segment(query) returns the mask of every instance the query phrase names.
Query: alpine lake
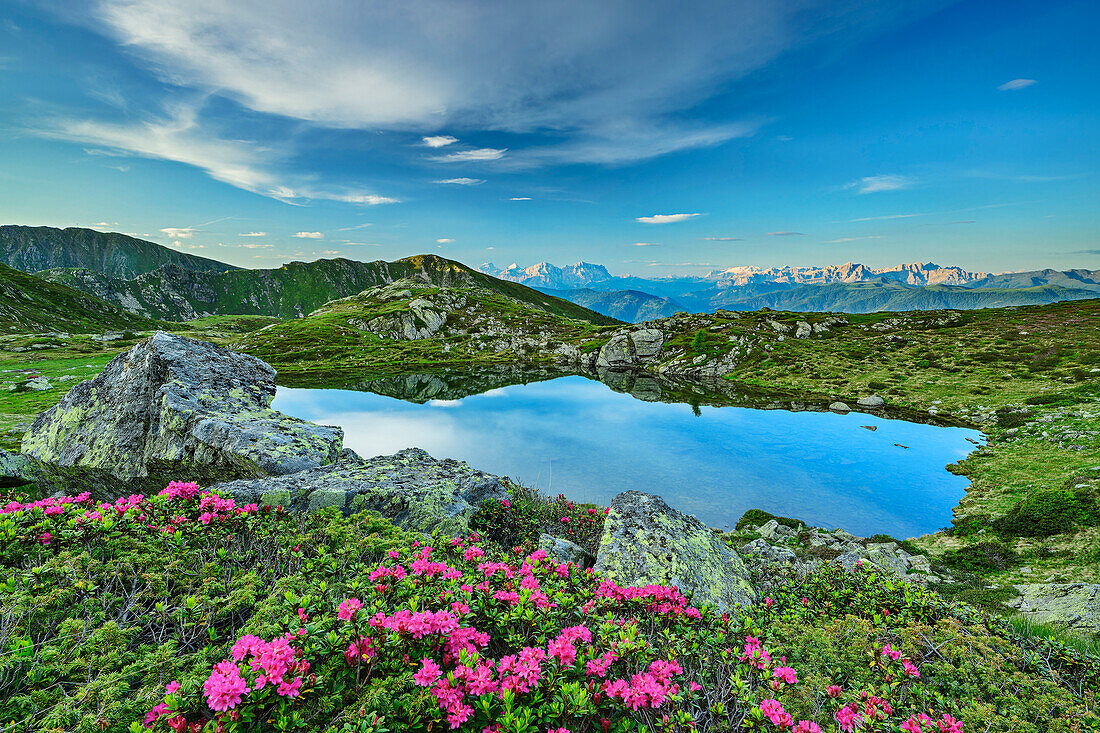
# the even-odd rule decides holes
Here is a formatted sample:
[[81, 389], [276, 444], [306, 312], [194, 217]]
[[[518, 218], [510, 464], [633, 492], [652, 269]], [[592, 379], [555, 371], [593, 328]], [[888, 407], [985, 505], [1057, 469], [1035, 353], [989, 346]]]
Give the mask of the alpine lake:
[[746, 392], [721, 379], [701, 386], [627, 373], [560, 374], [552, 372], [480, 371], [395, 375], [348, 381], [341, 389], [280, 386], [272, 407], [288, 414], [345, 429], [345, 445], [365, 457], [390, 454], [409, 447], [421, 447], [437, 458], [457, 458], [475, 468], [578, 501], [607, 505], [617, 493], [633, 489], [662, 496], [670, 505], [722, 530], [731, 529], [746, 510], [754, 508], [803, 520], [811, 526], [840, 527], [861, 536], [884, 533], [898, 538], [916, 537], [950, 525], [951, 512], [965, 492], [969, 480], [945, 469], [982, 444], [982, 433], [926, 414], [884, 409], [842, 414], [792, 395]]

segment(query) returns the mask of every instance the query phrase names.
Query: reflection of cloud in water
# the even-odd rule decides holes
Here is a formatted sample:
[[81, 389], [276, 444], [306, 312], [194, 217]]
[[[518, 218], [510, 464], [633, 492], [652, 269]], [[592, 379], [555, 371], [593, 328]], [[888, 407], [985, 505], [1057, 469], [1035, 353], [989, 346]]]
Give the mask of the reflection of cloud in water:
[[345, 432], [344, 446], [353, 450], [365, 457], [392, 454], [409, 447], [422, 447], [437, 458], [462, 458], [461, 428], [446, 414], [426, 410], [418, 414], [395, 414], [383, 411], [327, 413], [317, 421], [342, 426]]
[[[606, 503], [621, 490], [636, 489], [663, 495], [671, 504], [716, 526], [734, 523], [745, 509], [756, 507], [867, 535], [880, 531], [907, 537], [947, 525], [951, 509], [962, 495], [967, 481], [942, 469], [972, 450], [962, 437], [978, 433], [863, 415], [704, 407], [696, 418], [688, 405], [643, 402], [578, 376], [527, 385], [512, 385], [458, 401], [436, 400], [420, 405], [373, 394], [330, 390], [279, 390], [275, 407], [293, 415], [345, 427], [347, 446], [366, 456], [391, 453], [415, 445], [440, 458], [457, 458], [488, 472], [513, 477], [579, 499]], [[874, 433], [859, 426], [875, 425]]]

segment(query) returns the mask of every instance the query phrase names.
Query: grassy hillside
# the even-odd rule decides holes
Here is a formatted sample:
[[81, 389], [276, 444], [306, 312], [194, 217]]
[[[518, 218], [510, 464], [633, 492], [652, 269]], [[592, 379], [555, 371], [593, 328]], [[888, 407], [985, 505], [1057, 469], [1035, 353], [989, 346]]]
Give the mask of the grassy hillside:
[[213, 260], [179, 252], [157, 244], [118, 233], [109, 233], [81, 228], [34, 227], [11, 225], [0, 226], [0, 263], [27, 272], [34, 272], [54, 268], [84, 268], [113, 277], [130, 278], [168, 264], [175, 264], [188, 269], [204, 271], [221, 271], [237, 269], [233, 266]]
[[609, 323], [613, 320], [561, 299], [546, 295], [525, 286], [492, 278], [458, 263], [432, 255], [421, 255], [390, 262], [362, 262], [344, 259], [324, 259], [311, 262], [293, 262], [276, 269], [204, 272], [172, 265], [129, 279], [110, 277], [88, 270], [58, 270], [42, 273], [43, 277], [86, 291], [134, 312], [163, 319], [181, 321], [212, 315], [262, 315], [298, 319], [332, 300], [350, 296], [372, 287], [384, 285], [403, 278], [416, 277], [439, 287], [479, 287], [492, 290], [551, 313], [601, 323]]
[[[247, 334], [234, 341], [235, 347], [276, 364], [282, 374], [325, 374], [327, 379], [333, 372], [374, 368], [413, 371], [419, 368], [444, 364], [490, 365], [538, 360], [565, 341], [576, 342], [597, 334], [599, 327], [588, 321], [565, 317], [547, 308], [596, 315], [570, 303], [565, 309], [555, 299], [510, 282], [513, 288], [502, 288], [529, 298], [547, 299], [535, 305], [497, 290], [480, 287], [436, 287], [412, 277], [331, 302], [306, 317], [284, 321]], [[454, 272], [454, 282], [479, 282], [460, 270]], [[500, 282], [482, 275], [493, 285]], [[418, 333], [406, 335], [409, 328]]]
[[97, 333], [114, 329], [135, 329], [148, 328], [154, 325], [150, 320], [130, 313], [117, 306], [66, 286], [46, 281], [4, 265], [0, 265], [0, 330], [15, 333], [25, 333], [55, 331], [83, 333]]

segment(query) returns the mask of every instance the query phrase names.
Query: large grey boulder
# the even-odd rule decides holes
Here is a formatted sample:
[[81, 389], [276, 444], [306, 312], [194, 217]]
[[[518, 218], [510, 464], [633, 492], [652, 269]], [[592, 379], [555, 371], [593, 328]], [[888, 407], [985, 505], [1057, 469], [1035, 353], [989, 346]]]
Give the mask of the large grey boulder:
[[234, 481], [214, 485], [213, 490], [230, 493], [239, 504], [255, 503], [274, 506], [279, 505], [294, 511], [311, 511], [334, 506], [346, 513], [368, 510], [376, 511], [403, 528], [427, 533], [439, 529], [450, 536], [469, 533], [469, 522], [484, 499], [508, 499], [506, 487], [498, 477], [470, 468], [466, 463], [448, 459], [437, 460], [421, 449], [410, 448], [391, 456], [380, 456], [365, 461], [349, 449], [333, 464], [279, 477]]
[[339, 456], [343, 437], [341, 428], [316, 425], [270, 409], [275, 392], [275, 369], [258, 359], [210, 344], [159, 331], [111, 361], [99, 376], [76, 385], [56, 406], [38, 416], [22, 440], [22, 453], [53, 467], [107, 473], [119, 481], [208, 480], [246, 476], [281, 475], [329, 464]]
[[746, 566], [736, 552], [723, 543], [713, 531], [699, 520], [669, 507], [660, 497], [636, 491], [627, 491], [616, 496], [611, 503], [597, 555], [595, 569], [622, 586], [671, 585], [690, 596], [694, 605], [706, 604], [724, 612], [751, 605], [756, 597]]
[[884, 406], [885, 402], [884, 399], [877, 395], [872, 395], [868, 396], [862, 397], [857, 400], [857, 405], [864, 407], [875, 408]]
[[659, 329], [648, 328], [635, 331], [629, 335], [633, 345], [636, 358], [641, 362], [651, 361], [661, 354], [665, 336]]
[[1005, 603], [1037, 622], [1057, 624], [1067, 628], [1092, 634], [1100, 633], [1100, 584], [1073, 583], [1069, 584], [1023, 584], [1014, 586], [1017, 596]]
[[7, 488], [35, 481], [38, 477], [39, 470], [36, 462], [26, 456], [16, 454], [0, 449], [0, 488]]
[[620, 332], [615, 334], [599, 350], [595, 364], [596, 368], [623, 368], [654, 361], [661, 353], [665, 337], [664, 333], [657, 329], [645, 328], [630, 332]]

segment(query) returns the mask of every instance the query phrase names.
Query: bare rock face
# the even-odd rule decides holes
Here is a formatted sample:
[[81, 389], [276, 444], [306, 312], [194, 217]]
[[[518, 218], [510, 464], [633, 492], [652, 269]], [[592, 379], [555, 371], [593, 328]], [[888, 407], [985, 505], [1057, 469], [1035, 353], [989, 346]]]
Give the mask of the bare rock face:
[[112, 360], [99, 376], [76, 385], [56, 406], [38, 416], [23, 439], [22, 453], [40, 462], [76, 474], [81, 469], [109, 475], [123, 483], [169, 479], [192, 480], [287, 474], [332, 463], [340, 453], [343, 435], [341, 428], [316, 425], [269, 409], [275, 393], [275, 369], [259, 359], [210, 344], [159, 332]]
[[595, 365], [601, 368], [627, 368], [654, 361], [661, 354], [665, 336], [660, 330], [648, 328], [614, 334], [608, 342], [600, 348]]
[[1078, 631], [1092, 634], [1100, 633], [1100, 584], [1072, 583], [1024, 584], [1013, 586], [1018, 596], [1007, 601], [1007, 605], [1038, 622], [1055, 624]]
[[455, 536], [468, 534], [470, 520], [485, 499], [508, 499], [507, 489], [500, 478], [471, 468], [464, 462], [447, 459], [437, 460], [421, 449], [409, 448], [391, 456], [380, 456], [365, 460], [348, 450], [333, 464], [279, 477], [227, 482], [214, 486], [213, 490], [230, 494], [241, 504], [279, 505], [294, 511], [312, 511], [334, 506], [347, 513], [369, 510], [376, 511], [402, 528], [427, 533], [437, 529]]
[[737, 553], [726, 545], [713, 531], [696, 518], [682, 513], [670, 507], [659, 497], [636, 491], [619, 493], [612, 501], [599, 547], [595, 569], [622, 586], [671, 585], [692, 599], [693, 605], [705, 604], [724, 612], [751, 605], [757, 596], [748, 579], [749, 572]]

